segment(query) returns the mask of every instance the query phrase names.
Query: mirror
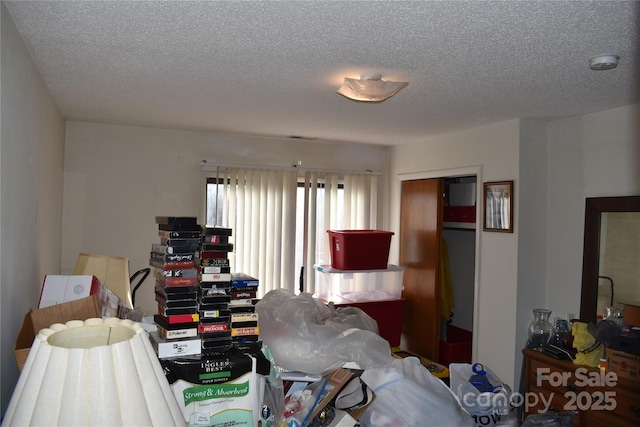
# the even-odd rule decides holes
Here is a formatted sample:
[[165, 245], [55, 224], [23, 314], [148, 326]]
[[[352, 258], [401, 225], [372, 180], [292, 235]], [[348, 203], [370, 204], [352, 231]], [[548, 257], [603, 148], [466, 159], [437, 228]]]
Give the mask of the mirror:
[[580, 313], [580, 319], [585, 322], [595, 322], [598, 315], [604, 315], [605, 306], [622, 307], [622, 302], [640, 301], [640, 196], [627, 196], [623, 197], [586, 198], [585, 213], [582, 287]]

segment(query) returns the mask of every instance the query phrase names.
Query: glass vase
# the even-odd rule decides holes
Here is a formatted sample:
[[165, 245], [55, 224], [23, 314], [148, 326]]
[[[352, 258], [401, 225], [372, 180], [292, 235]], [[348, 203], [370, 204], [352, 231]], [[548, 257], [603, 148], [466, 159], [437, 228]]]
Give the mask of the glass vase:
[[530, 347], [535, 348], [541, 347], [547, 343], [553, 331], [553, 326], [549, 319], [552, 310], [544, 309], [534, 309], [533, 312], [534, 320], [529, 323], [528, 330], [529, 339], [530, 343]]

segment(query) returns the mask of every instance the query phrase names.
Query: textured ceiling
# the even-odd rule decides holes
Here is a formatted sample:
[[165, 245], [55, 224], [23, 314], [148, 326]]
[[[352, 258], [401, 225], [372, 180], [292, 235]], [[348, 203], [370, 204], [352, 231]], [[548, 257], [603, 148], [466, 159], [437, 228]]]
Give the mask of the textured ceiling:
[[[638, 90], [640, 2], [614, 1], [284, 1], [168, 1], [4, 1], [63, 115], [71, 120], [279, 137], [294, 136], [342, 141], [392, 145], [421, 140], [427, 136], [514, 118], [559, 117], [583, 114], [640, 102]], [[409, 81], [408, 87], [382, 104], [355, 103], [335, 93], [344, 77], [358, 77], [362, 73], [381, 73], [384, 80]], [[604, 54], [620, 55], [619, 67], [608, 71], [590, 71], [589, 58]]]

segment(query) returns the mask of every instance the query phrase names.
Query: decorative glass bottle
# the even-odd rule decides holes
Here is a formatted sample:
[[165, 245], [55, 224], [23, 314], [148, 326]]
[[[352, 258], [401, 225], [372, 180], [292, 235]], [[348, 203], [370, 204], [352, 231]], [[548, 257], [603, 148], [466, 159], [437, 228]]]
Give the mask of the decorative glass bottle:
[[559, 347], [563, 347], [563, 341], [565, 336], [569, 331], [569, 324], [567, 320], [563, 318], [555, 317], [555, 324], [553, 334], [550, 338], [549, 343]]
[[537, 348], [541, 347], [547, 343], [553, 331], [553, 326], [549, 319], [552, 310], [544, 309], [533, 309], [534, 320], [528, 324], [528, 332], [530, 344], [529, 346], [533, 348]]

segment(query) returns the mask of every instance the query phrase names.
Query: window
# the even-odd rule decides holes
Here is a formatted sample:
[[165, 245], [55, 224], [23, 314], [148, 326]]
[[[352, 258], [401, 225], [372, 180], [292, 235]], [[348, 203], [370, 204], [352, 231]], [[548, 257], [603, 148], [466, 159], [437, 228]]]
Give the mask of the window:
[[313, 293], [315, 289], [315, 274], [312, 266], [317, 263], [330, 264], [329, 240], [326, 229], [361, 229], [376, 228], [378, 177], [372, 174], [341, 175], [327, 172], [306, 172], [302, 174], [296, 169], [269, 169], [219, 168], [207, 177], [206, 204], [206, 226], [225, 226], [233, 229], [234, 252], [229, 255], [233, 271], [249, 274], [260, 279], [259, 298], [272, 289], [285, 288], [297, 293], [301, 287], [307, 292]]
[[[317, 197], [315, 214], [316, 216], [316, 225], [314, 230], [316, 238], [315, 250], [312, 255], [315, 264], [330, 264], [331, 260], [330, 255], [330, 249], [328, 245], [318, 244], [319, 240], [322, 244], [324, 239], [328, 239], [325, 226], [324, 208], [325, 204], [325, 198], [331, 195], [325, 196], [325, 185], [321, 182], [316, 185]], [[304, 239], [305, 227], [305, 218], [309, 215], [305, 215], [304, 203], [306, 190], [304, 182], [298, 183], [296, 214], [296, 240], [295, 263], [295, 271], [299, 277], [303, 272], [305, 245]], [[331, 229], [344, 229], [343, 219], [344, 217], [344, 186], [339, 183], [335, 201], [337, 203], [336, 210], [337, 214], [332, 224]]]

